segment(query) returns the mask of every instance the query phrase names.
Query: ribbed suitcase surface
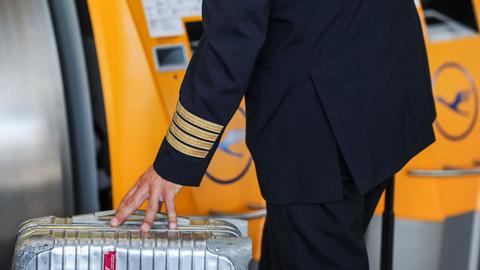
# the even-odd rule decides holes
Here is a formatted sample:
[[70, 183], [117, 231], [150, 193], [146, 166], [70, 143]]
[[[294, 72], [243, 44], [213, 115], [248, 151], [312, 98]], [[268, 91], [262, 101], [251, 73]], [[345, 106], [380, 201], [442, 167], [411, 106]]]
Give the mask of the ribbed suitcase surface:
[[164, 216], [160, 214], [150, 233], [141, 233], [139, 227], [143, 219], [143, 212], [138, 211], [122, 226], [115, 228], [109, 227], [108, 222], [113, 212], [108, 211], [89, 215], [84, 215], [67, 218], [47, 217], [30, 220], [21, 225], [17, 235], [17, 240], [12, 270], [146, 270], [246, 270], [251, 257], [251, 241], [247, 235], [247, 222], [238, 220], [203, 218], [179, 218], [177, 230], [169, 230]]

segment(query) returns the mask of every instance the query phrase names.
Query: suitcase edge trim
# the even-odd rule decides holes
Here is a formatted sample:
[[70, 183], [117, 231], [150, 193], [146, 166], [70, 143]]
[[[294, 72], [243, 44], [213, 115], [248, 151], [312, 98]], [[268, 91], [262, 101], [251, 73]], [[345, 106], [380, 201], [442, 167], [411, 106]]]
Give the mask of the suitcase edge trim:
[[[226, 257], [234, 266], [236, 270], [240, 270], [247, 269], [251, 259], [252, 249], [252, 240], [248, 237], [240, 237], [238, 238], [232, 238], [227, 242], [217, 241], [214, 239], [209, 239], [207, 242], [207, 250], [211, 253], [220, 256]], [[248, 242], [247, 246], [244, 242]]]
[[53, 249], [55, 241], [51, 236], [47, 235], [32, 235], [34, 236], [19, 239], [15, 247], [14, 256], [14, 262], [11, 269], [14, 270], [21, 270], [25, 269], [32, 259], [36, 257], [40, 253]]

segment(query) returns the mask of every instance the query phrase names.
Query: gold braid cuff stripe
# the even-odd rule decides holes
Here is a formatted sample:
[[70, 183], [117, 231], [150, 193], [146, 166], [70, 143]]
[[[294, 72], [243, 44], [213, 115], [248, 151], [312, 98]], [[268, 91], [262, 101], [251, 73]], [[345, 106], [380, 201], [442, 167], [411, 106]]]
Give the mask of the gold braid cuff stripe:
[[167, 134], [166, 139], [170, 145], [178, 151], [184, 154], [195, 157], [200, 158], [205, 158], [208, 154], [208, 152], [202, 150], [196, 149], [185, 144], [184, 144], [175, 138], [169, 131]]
[[213, 142], [217, 140], [218, 136], [218, 134], [208, 132], [194, 126], [186, 121], [182, 118], [176, 113], [175, 114], [173, 118], [173, 122], [180, 128], [184, 131], [194, 136], [208, 141], [212, 141]]
[[199, 117], [191, 113], [182, 106], [180, 102], [178, 102], [176, 111], [178, 112], [180, 116], [187, 120], [191, 123], [206, 130], [208, 130], [216, 133], [220, 133], [223, 128], [223, 126], [206, 120]]
[[177, 138], [181, 141], [195, 147], [206, 150], [210, 150], [213, 146], [213, 143], [204, 141], [191, 136], [180, 129], [173, 123], [170, 126], [170, 132]]

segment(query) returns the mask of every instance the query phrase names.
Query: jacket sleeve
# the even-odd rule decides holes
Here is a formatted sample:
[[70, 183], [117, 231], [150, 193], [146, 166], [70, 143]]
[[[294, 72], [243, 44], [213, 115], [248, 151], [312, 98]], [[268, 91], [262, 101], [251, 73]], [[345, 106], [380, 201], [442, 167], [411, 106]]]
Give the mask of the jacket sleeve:
[[204, 33], [191, 60], [181, 87], [177, 108], [167, 133], [161, 145], [153, 165], [156, 172], [168, 181], [187, 186], [199, 186], [215, 151], [225, 127], [239, 106], [249, 81], [258, 55], [266, 38], [271, 0], [203, 0], [203, 19]]

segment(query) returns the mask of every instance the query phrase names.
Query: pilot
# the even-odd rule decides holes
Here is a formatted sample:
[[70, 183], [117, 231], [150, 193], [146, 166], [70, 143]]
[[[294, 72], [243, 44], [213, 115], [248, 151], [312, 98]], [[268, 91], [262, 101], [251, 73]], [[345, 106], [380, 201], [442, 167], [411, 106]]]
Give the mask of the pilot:
[[181, 87], [175, 114], [152, 166], [148, 168], [124, 197], [111, 224], [116, 227], [147, 200], [149, 204], [141, 231], [149, 232], [157, 211], [165, 204], [171, 229], [176, 227], [175, 196], [183, 186], [199, 186], [226, 126], [244, 97], [246, 104], [246, 142], [255, 162], [261, 192], [267, 203], [267, 225], [261, 265], [262, 269], [287, 270], [336, 269], [362, 270], [369, 268], [364, 239], [364, 232], [387, 181], [413, 157], [435, 141], [432, 125], [436, 115], [432, 93], [428, 61], [419, 17], [413, 0], [203, 0], [203, 25], [205, 31], [191, 60]]

